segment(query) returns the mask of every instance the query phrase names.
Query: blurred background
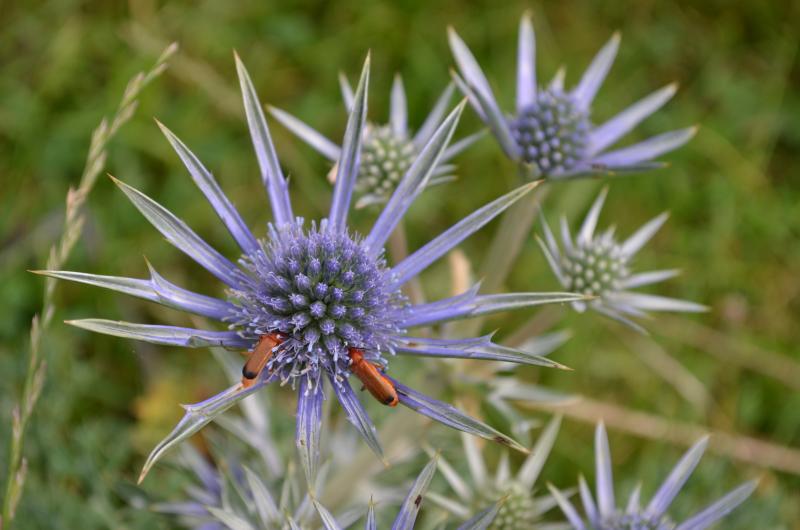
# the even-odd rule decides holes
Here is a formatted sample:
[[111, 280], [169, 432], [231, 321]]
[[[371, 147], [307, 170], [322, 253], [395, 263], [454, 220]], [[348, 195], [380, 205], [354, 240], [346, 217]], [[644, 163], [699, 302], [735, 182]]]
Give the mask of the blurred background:
[[[628, 143], [659, 132], [699, 123], [698, 137], [668, 158], [669, 169], [613, 181], [601, 225], [615, 224], [623, 237], [660, 212], [670, 210], [671, 219], [638, 258], [641, 269], [681, 268], [684, 274], [654, 291], [707, 304], [711, 311], [698, 316], [658, 316], [646, 324], [652, 335], [646, 339], [592, 314], [553, 310], [540, 316], [542, 329], [563, 316], [574, 337], [553, 355], [575, 372], [521, 369], [521, 376], [559, 391], [587, 396], [586, 406], [571, 408], [544, 474], [548, 482], [569, 487], [581, 471], [593, 478], [593, 421], [602, 414], [608, 421], [618, 486], [626, 492], [641, 480], [650, 495], [700, 428], [722, 433], [728, 450], [708, 452], [674, 509], [685, 516], [746, 479], [762, 478], [755, 496], [721, 526], [739, 529], [800, 529], [800, 176], [800, 72], [797, 65], [799, 9], [790, 2], [427, 2], [192, 2], [48, 0], [36, 4], [4, 1], [0, 18], [0, 299], [5, 307], [0, 323], [0, 469], [4, 477], [12, 410], [25, 377], [30, 319], [40, 310], [44, 281], [26, 270], [44, 268], [49, 248], [61, 233], [66, 191], [80, 179], [91, 132], [103, 116], [112, 114], [129, 77], [150, 65], [171, 40], [181, 45], [166, 74], [144, 90], [138, 112], [109, 146], [108, 171], [169, 207], [231, 258], [235, 247], [151, 119], [161, 119], [201, 157], [259, 236], [269, 216], [240, 103], [232, 53], [235, 48], [248, 66], [263, 101], [287, 109], [333, 139], [341, 138], [346, 123], [336, 78], [340, 69], [354, 79], [368, 49], [373, 52], [370, 117], [386, 120], [392, 74], [400, 71], [405, 78], [412, 126], [418, 126], [449, 79], [450, 55], [444, 30], [452, 24], [472, 48], [507, 108], [512, 106], [518, 17], [531, 8], [536, 32], [539, 79], [549, 79], [563, 63], [570, 86], [615, 29], [624, 36], [618, 58], [596, 100], [593, 117], [599, 122], [658, 87], [677, 80], [681, 87], [674, 100], [625, 139]], [[63, 283], [58, 286], [56, 316], [43, 344], [48, 366], [47, 381], [25, 440], [30, 475], [17, 514], [17, 528], [172, 528], [170, 519], [134, 507], [137, 499], [173, 499], [179, 478], [167, 466], [139, 490], [133, 485], [146, 453], [180, 418], [178, 403], [197, 402], [227, 384], [208, 352], [153, 346], [91, 334], [61, 324], [64, 319], [94, 317], [189, 326], [186, 315], [100, 289]], [[146, 277], [145, 256], [174, 283], [217, 295], [218, 283], [165, 242], [104, 176], [88, 198], [86, 230], [65, 269], [123, 276]], [[459, 181], [426, 191], [405, 223], [412, 249], [515, 184], [515, 170], [488, 136], [457, 160]], [[272, 130], [298, 212], [313, 219], [325, 214], [329, 200], [328, 163], [271, 120]], [[602, 184], [595, 180], [554, 186], [543, 210], [551, 221], [563, 212], [577, 225]], [[517, 290], [559, 289], [531, 234], [505, 288]], [[422, 278], [429, 295], [446, 294], [449, 270], [445, 259]], [[477, 268], [497, 222], [461, 245]], [[292, 394], [276, 391], [277, 416], [292, 429]], [[519, 314], [493, 318], [486, 327], [513, 330], [532, 316]], [[648, 420], [675, 434], [647, 440]], [[480, 124], [468, 110], [457, 134], [475, 131]], [[368, 209], [356, 214], [355, 226], [367, 227], [375, 212]], [[459, 444], [444, 448], [451, 461], [458, 459]], [[414, 366], [398, 361], [398, 370], [413, 376]]]

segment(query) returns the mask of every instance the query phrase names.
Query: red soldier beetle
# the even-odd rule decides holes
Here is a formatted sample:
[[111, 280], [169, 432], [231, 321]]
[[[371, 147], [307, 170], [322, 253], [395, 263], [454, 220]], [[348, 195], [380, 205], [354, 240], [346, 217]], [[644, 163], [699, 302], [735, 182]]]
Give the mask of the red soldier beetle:
[[269, 334], [261, 335], [258, 341], [249, 355], [242, 369], [242, 376], [241, 385], [245, 390], [254, 384], [273, 354], [273, 349], [283, 341], [277, 333]]
[[350, 368], [354, 375], [360, 379], [366, 389], [380, 402], [391, 407], [396, 407], [399, 401], [397, 392], [393, 383], [372, 363], [364, 359], [362, 350], [355, 348], [349, 348], [349, 354], [351, 363]]

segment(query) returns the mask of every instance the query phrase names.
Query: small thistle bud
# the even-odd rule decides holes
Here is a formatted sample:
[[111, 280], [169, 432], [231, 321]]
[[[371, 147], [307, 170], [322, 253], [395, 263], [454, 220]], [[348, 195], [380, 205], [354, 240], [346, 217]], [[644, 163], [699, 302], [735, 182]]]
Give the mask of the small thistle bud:
[[524, 528], [535, 528], [536, 524], [540, 522], [540, 510], [537, 510], [537, 502], [534, 498], [532, 490], [515, 481], [510, 483], [504, 491], [499, 491], [489, 497], [486, 502], [491, 502], [499, 498], [505, 497], [505, 501], [500, 508], [493, 522], [488, 528], [492, 530], [514, 530]]
[[385, 198], [389, 196], [412, 163], [416, 155], [416, 150], [413, 143], [405, 137], [395, 134], [389, 125], [381, 126], [370, 125], [366, 128], [362, 148], [359, 172], [357, 177], [356, 190], [362, 195], [367, 195]]
[[545, 175], [562, 173], [570, 169], [579, 161], [585, 158], [591, 124], [587, 112], [577, 106], [572, 96], [559, 90], [543, 90], [537, 99], [522, 110], [510, 124], [512, 134], [519, 147], [522, 160], [534, 166], [538, 174]]
[[598, 234], [595, 230], [607, 192], [606, 188], [600, 194], [590, 209], [575, 239], [570, 233], [566, 219], [562, 219], [562, 240], [560, 245], [544, 219], [542, 225], [545, 240], [538, 240], [551, 268], [565, 289], [594, 297], [589, 303], [579, 301], [572, 304], [576, 310], [582, 312], [588, 307], [640, 331], [645, 330], [629, 317], [643, 317], [647, 311], [699, 312], [707, 310], [704, 306], [688, 301], [635, 292], [631, 289], [657, 283], [676, 276], [679, 272], [675, 270], [663, 270], [632, 273], [630, 266], [636, 254], [658, 230], [667, 219], [667, 214], [661, 214], [644, 225], [626, 240], [618, 242], [613, 226]]
[[568, 290], [596, 297], [602, 297], [610, 293], [620, 290], [622, 283], [629, 277], [629, 270], [627, 266], [627, 260], [620, 245], [612, 238], [601, 238], [578, 242], [575, 248], [567, 250], [564, 254], [561, 265], [565, 278], [565, 286]]

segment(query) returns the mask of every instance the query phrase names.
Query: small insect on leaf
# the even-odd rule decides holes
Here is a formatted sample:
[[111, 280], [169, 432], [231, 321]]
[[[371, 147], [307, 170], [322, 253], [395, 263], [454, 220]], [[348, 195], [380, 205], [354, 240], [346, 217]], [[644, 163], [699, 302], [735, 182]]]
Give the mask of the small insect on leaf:
[[276, 334], [262, 335], [249, 355], [242, 369], [242, 377], [241, 384], [244, 389], [248, 388], [254, 384], [273, 354], [273, 349], [282, 342], [281, 338]]
[[364, 359], [362, 350], [355, 348], [350, 348], [349, 351], [351, 363], [350, 368], [354, 375], [360, 379], [364, 386], [376, 400], [387, 406], [393, 407], [397, 406], [399, 399], [394, 385], [386, 376], [382, 374], [374, 364]]

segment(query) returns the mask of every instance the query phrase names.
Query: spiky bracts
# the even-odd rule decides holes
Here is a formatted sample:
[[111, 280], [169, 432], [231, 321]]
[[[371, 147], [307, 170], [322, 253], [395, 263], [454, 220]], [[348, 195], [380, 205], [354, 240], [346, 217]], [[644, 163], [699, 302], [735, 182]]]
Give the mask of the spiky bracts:
[[520, 22], [517, 62], [516, 107], [510, 116], [503, 112], [484, 73], [469, 48], [453, 29], [449, 29], [449, 42], [459, 72], [453, 75], [457, 84], [479, 116], [491, 130], [506, 155], [523, 166], [525, 174], [532, 178], [563, 179], [597, 175], [612, 175], [653, 169], [664, 166], [656, 158], [683, 145], [696, 133], [695, 127], [671, 131], [616, 150], [607, 150], [645, 119], [662, 107], [675, 93], [676, 85], [669, 85], [654, 92], [598, 126], [590, 122], [592, 104], [616, 57], [620, 39], [616, 33], [597, 54], [575, 87], [568, 91], [564, 89], [564, 69], [559, 70], [547, 86], [541, 86], [537, 81], [534, 31], [530, 16], [526, 14]]

